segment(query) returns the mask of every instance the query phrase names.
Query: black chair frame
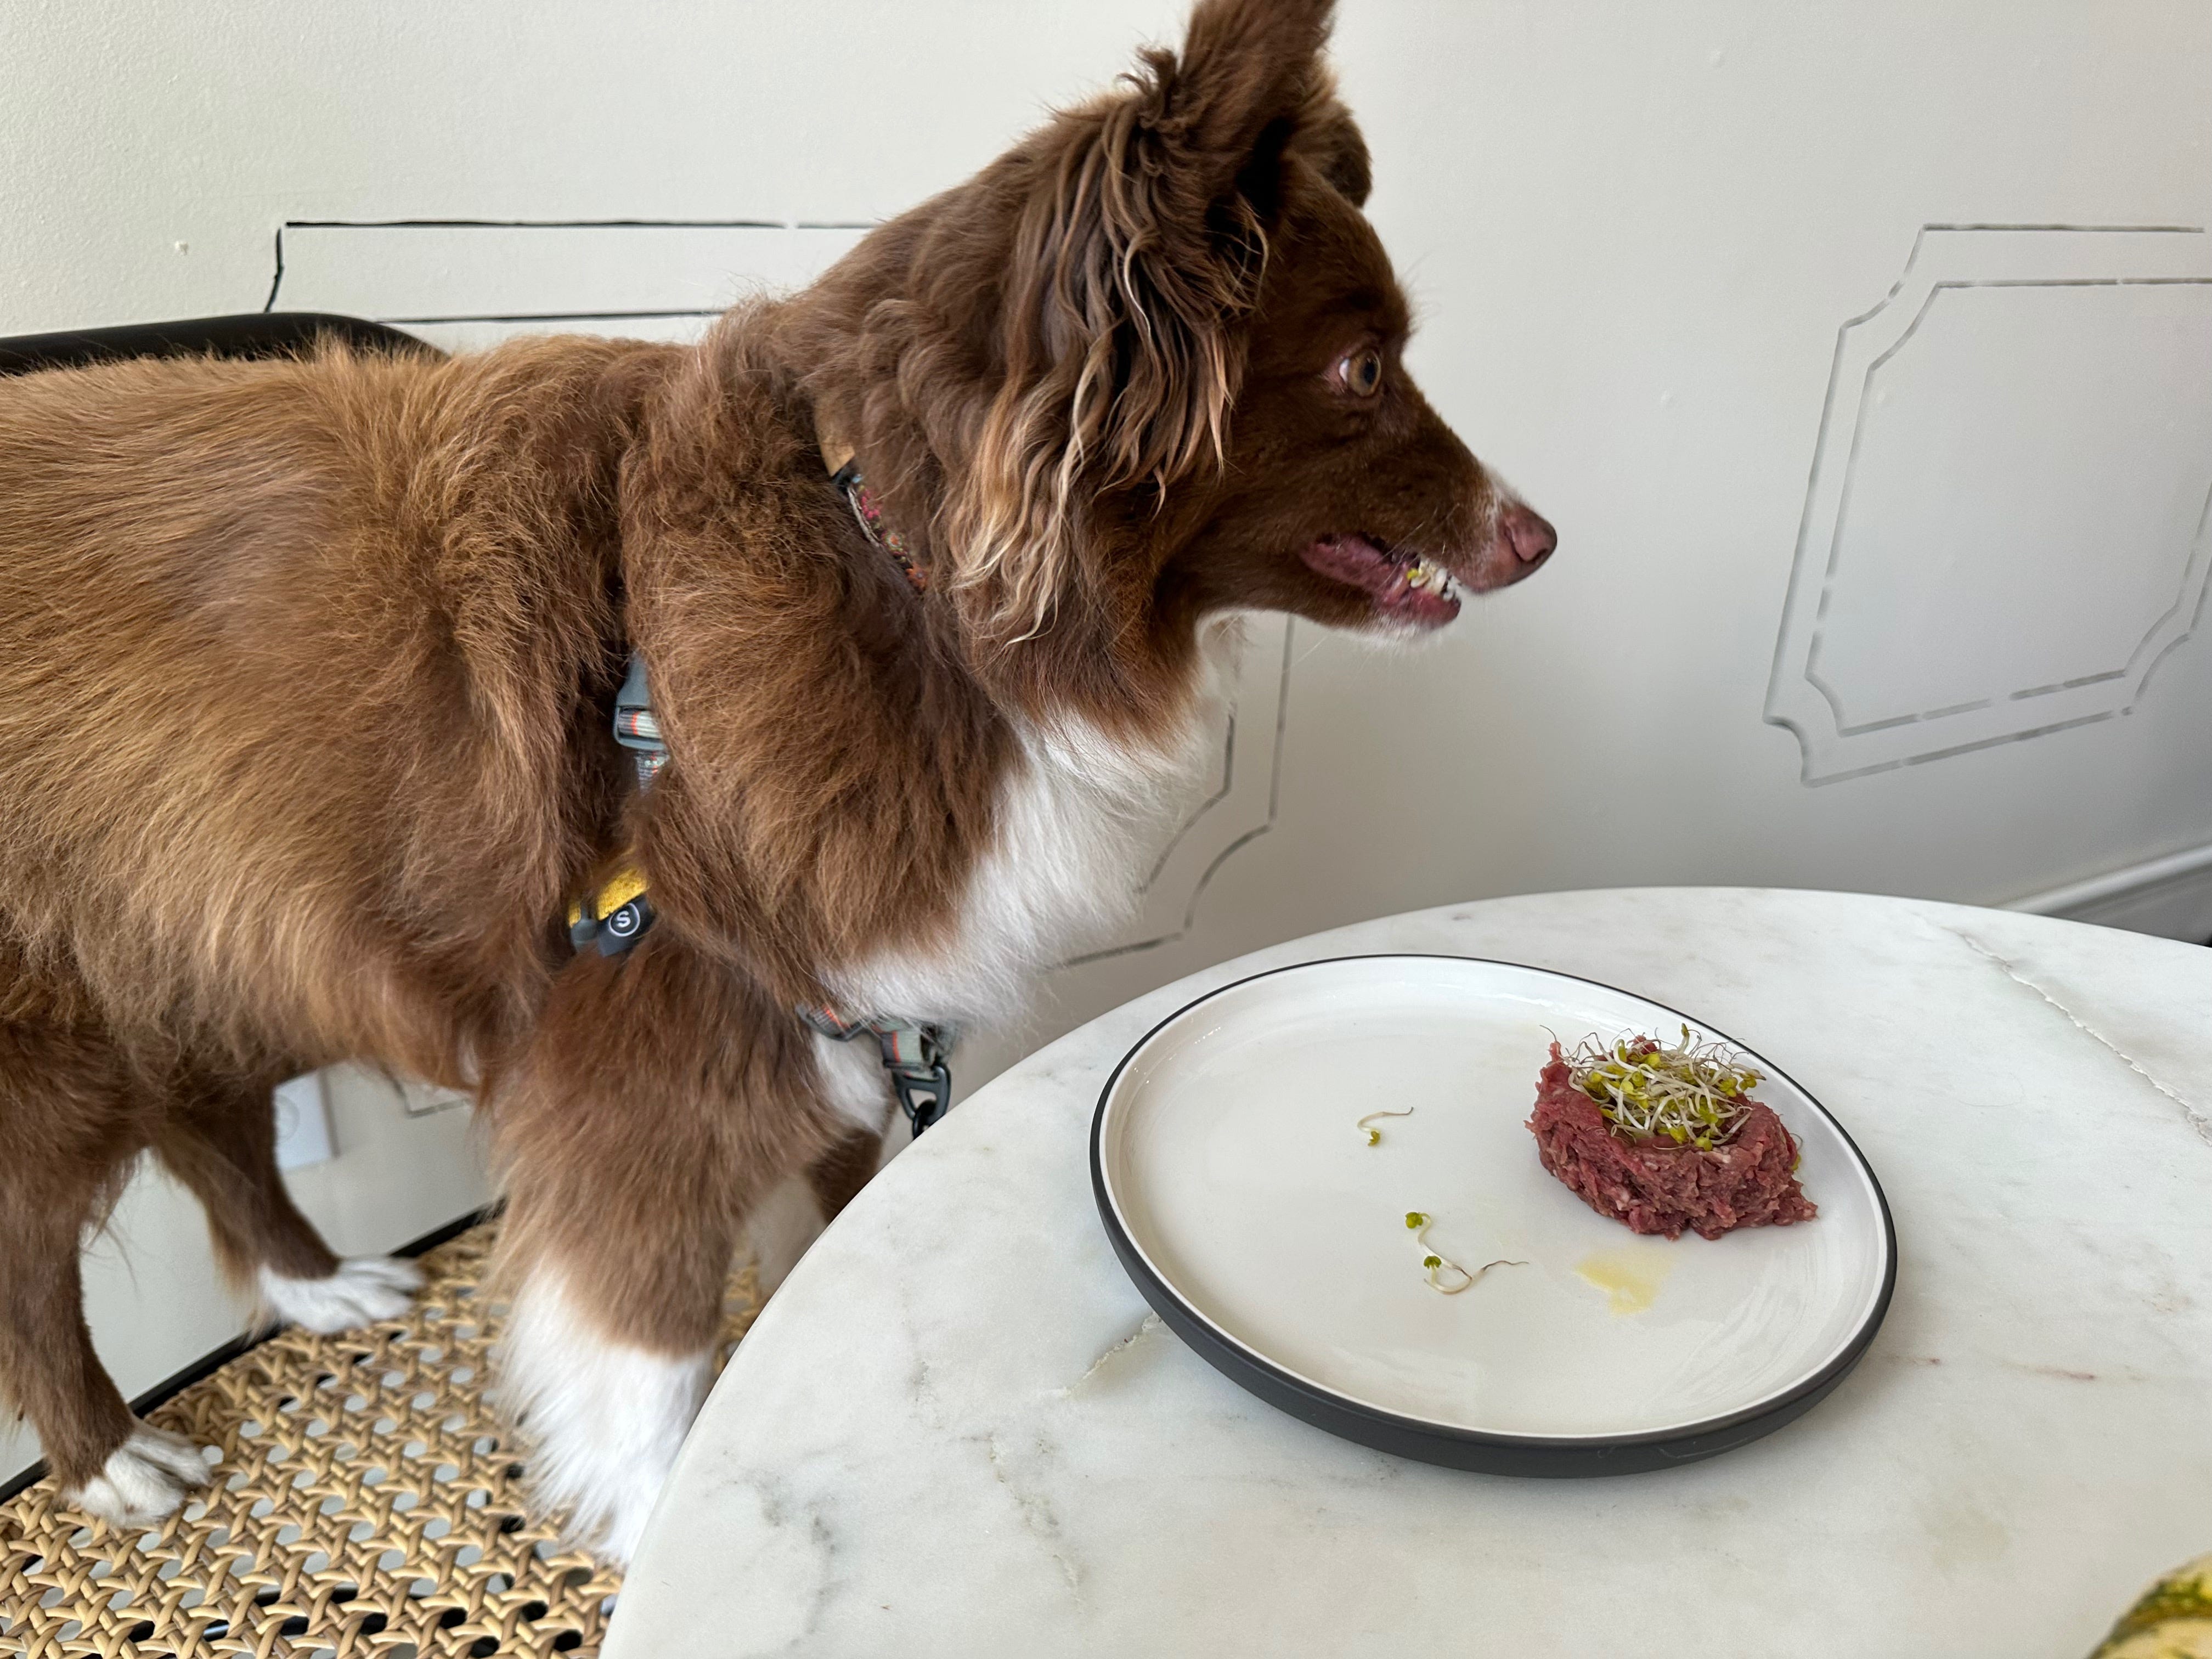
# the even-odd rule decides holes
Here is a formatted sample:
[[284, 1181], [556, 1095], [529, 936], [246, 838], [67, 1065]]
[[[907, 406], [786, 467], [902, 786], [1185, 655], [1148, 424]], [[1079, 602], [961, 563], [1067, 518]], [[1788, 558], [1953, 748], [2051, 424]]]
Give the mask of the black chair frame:
[[256, 359], [299, 355], [326, 337], [365, 349], [444, 355], [434, 346], [389, 325], [334, 313], [303, 312], [264, 312], [70, 331], [0, 338], [0, 376], [143, 357], [210, 356], [229, 359]]

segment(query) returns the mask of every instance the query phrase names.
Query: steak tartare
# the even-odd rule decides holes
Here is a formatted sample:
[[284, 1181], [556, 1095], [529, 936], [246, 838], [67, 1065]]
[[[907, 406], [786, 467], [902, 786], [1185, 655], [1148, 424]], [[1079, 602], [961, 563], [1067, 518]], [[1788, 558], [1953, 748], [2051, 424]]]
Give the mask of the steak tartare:
[[1678, 1238], [1686, 1227], [1711, 1240], [1736, 1227], [1789, 1224], [1815, 1217], [1818, 1207], [1805, 1196], [1794, 1173], [1797, 1145], [1771, 1108], [1747, 1097], [1726, 1140], [1708, 1146], [1674, 1142], [1662, 1136], [1632, 1139], [1616, 1130], [1595, 1098], [1573, 1081], [1572, 1068], [1556, 1041], [1539, 1080], [1535, 1107], [1528, 1121], [1544, 1167], [1601, 1214], [1621, 1221], [1635, 1233]]

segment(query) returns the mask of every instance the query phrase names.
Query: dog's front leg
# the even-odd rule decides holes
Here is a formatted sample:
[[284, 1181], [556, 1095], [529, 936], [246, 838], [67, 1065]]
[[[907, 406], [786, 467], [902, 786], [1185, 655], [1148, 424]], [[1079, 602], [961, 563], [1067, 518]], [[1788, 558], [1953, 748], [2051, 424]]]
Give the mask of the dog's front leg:
[[501, 1402], [522, 1434], [533, 1494], [547, 1510], [568, 1510], [569, 1535], [611, 1562], [629, 1560], [710, 1379], [724, 1286], [747, 1210], [770, 1186], [820, 1160], [851, 1128], [826, 1099], [809, 1032], [739, 973], [698, 957], [672, 936], [655, 933], [619, 958], [586, 951], [565, 971], [522, 1058], [492, 1094], [492, 1118], [508, 1198], [501, 1279], [513, 1289], [501, 1352]]

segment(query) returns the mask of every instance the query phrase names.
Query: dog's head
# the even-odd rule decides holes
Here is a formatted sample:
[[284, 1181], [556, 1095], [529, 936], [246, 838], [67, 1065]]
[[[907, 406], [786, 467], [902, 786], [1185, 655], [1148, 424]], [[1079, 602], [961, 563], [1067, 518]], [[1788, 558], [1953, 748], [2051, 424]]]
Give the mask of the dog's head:
[[823, 356], [815, 390], [838, 410], [894, 520], [916, 531], [975, 641], [1002, 660], [1065, 657], [1071, 641], [1091, 639], [1116, 658], [1172, 655], [1206, 614], [1243, 608], [1285, 611], [1325, 623], [1401, 635], [1434, 629], [1458, 614], [1461, 589], [1495, 589], [1532, 573], [1553, 550], [1552, 528], [1492, 478], [1427, 404], [1403, 367], [1409, 308], [1362, 207], [1370, 188], [1368, 151], [1321, 60], [1330, 0], [1200, 0], [1181, 55], [1154, 50], [1109, 93], [1063, 114], [973, 180], [886, 226], [823, 282], [812, 313], [839, 315], [846, 349]]

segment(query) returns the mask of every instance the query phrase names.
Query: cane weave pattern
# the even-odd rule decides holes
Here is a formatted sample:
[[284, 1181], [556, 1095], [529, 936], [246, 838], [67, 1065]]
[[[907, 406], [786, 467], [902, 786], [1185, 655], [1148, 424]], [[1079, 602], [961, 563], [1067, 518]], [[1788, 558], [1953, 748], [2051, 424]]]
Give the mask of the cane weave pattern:
[[[501, 1307], [485, 1307], [480, 1293], [496, 1222], [465, 1232], [422, 1259], [427, 1285], [408, 1316], [331, 1337], [285, 1328], [148, 1413], [148, 1420], [215, 1451], [210, 1485], [176, 1517], [144, 1532], [116, 1529], [68, 1510], [49, 1479], [0, 1505], [0, 1655], [9, 1659], [205, 1659], [237, 1654], [270, 1659], [444, 1659], [449, 1656], [596, 1655], [620, 1580], [560, 1539], [558, 1522], [532, 1517], [523, 1502], [523, 1470], [487, 1395], [489, 1352]], [[724, 1360], [759, 1309], [749, 1267], [732, 1277], [726, 1296]]]

